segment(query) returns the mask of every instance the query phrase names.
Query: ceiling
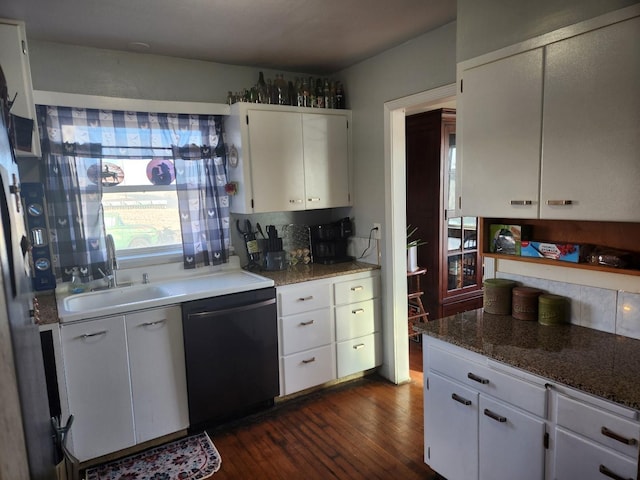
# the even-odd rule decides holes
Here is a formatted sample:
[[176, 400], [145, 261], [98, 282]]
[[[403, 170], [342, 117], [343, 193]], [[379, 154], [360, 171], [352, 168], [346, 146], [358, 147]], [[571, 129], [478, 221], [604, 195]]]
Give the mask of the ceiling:
[[230, 64], [321, 74], [333, 73], [452, 21], [456, 19], [456, 0], [59, 0], [4, 0], [0, 8], [0, 17], [25, 21], [28, 39], [63, 43], [117, 50], [134, 51]]

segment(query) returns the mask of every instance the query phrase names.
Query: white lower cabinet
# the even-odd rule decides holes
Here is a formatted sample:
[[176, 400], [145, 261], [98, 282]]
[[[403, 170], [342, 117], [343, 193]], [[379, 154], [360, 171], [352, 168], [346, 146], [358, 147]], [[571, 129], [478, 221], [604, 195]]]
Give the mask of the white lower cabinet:
[[75, 417], [71, 429], [71, 452], [81, 461], [89, 459], [135, 445], [135, 439], [126, 337], [124, 325], [124, 316], [115, 316], [75, 324], [61, 325], [61, 337], [69, 412]]
[[188, 418], [183, 344], [180, 306], [174, 306], [62, 325], [60, 329], [68, 413], [74, 416], [69, 445], [72, 452], [81, 462], [123, 449], [188, 427]]
[[546, 420], [538, 415], [546, 413], [546, 391], [542, 383], [533, 382], [506, 367], [498, 371], [492, 368], [483, 357], [426, 336], [424, 344], [425, 372], [424, 418], [425, 426], [425, 461], [434, 470], [449, 480], [510, 480], [515, 479], [544, 480]]
[[635, 479], [638, 472], [638, 443], [640, 439], [640, 424], [637, 413], [617, 406], [616, 412], [607, 409], [608, 403], [599, 400], [600, 405], [595, 405], [596, 399], [576, 392], [568, 391], [556, 394], [556, 419], [554, 461], [554, 479], [561, 480], [584, 479], [584, 480], [609, 478], [616, 479]]
[[379, 271], [371, 271], [277, 287], [281, 396], [289, 395], [343, 377], [370, 369], [381, 364], [381, 339], [379, 295]]
[[551, 480], [637, 480], [640, 434], [640, 412], [556, 383], [548, 379], [493, 361], [482, 355], [431, 337], [423, 335], [424, 383], [424, 402], [425, 463], [448, 480], [499, 480], [504, 479]]

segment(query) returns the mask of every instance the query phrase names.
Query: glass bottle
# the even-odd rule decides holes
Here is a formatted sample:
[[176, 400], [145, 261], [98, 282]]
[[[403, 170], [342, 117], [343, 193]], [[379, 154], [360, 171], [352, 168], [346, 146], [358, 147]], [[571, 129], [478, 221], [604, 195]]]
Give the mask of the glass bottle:
[[343, 87], [341, 83], [342, 82], [336, 82], [336, 108], [340, 109], [344, 109], [345, 107], [345, 99]]
[[325, 77], [323, 84], [323, 93], [324, 97], [323, 102], [324, 104], [324, 108], [331, 108], [330, 105], [330, 91], [329, 80]]
[[295, 86], [297, 98], [296, 106], [300, 107], [304, 106], [304, 98], [303, 93], [302, 82], [298, 76], [295, 81]]
[[309, 89], [309, 93], [308, 104], [305, 106], [311, 107], [315, 107], [316, 105], [316, 100], [315, 83], [313, 79], [313, 77], [309, 77], [308, 81]]
[[267, 103], [267, 88], [266, 83], [264, 79], [264, 75], [262, 71], [259, 71], [259, 77], [258, 82], [256, 86], [256, 99], [252, 101], [259, 103]]
[[319, 108], [325, 108], [324, 101], [324, 93], [322, 79], [318, 78], [316, 82], [316, 107]]
[[309, 85], [308, 80], [304, 79], [302, 81], [302, 87], [303, 101], [301, 106], [305, 107], [309, 107], [310, 106], [309, 102], [310, 96]]

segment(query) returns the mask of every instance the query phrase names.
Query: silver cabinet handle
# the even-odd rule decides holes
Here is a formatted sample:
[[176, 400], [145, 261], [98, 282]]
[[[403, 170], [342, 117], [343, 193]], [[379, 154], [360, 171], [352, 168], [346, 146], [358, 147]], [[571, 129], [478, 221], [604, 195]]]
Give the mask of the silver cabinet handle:
[[468, 378], [482, 384], [489, 384], [489, 380], [474, 374], [471, 372], [470, 371], [467, 375]]
[[572, 205], [574, 201], [570, 200], [548, 200], [547, 199], [546, 204], [552, 206], [559, 206]]
[[106, 335], [109, 332], [105, 330], [101, 330], [103, 331], [93, 332], [95, 333], [84, 334], [80, 336], [81, 338], [86, 339], [98, 336]]
[[507, 422], [507, 418], [493, 412], [488, 409], [484, 409], [484, 415], [485, 415], [501, 423], [503, 423]]
[[320, 201], [320, 198], [318, 197], [311, 197], [313, 198], [308, 198], [307, 201], [312, 202], [316, 202]]
[[365, 344], [358, 344], [353, 346], [353, 349], [357, 350], [361, 349], [365, 347]]
[[626, 478], [619, 475], [614, 472], [606, 467], [605, 465], [600, 464], [599, 468], [599, 472], [606, 476], [615, 480], [633, 480], [633, 478], [629, 478], [629, 477]]
[[355, 291], [354, 292], [363, 290], [364, 287], [362, 286], [353, 286], [355, 287], [351, 287], [351, 291]]
[[311, 320], [304, 322], [300, 322], [299, 325], [302, 326], [308, 326], [313, 324], [314, 322], [313, 318], [312, 320]]
[[142, 327], [148, 327], [153, 326], [164, 323], [166, 320], [167, 319], [162, 319], [160, 320], [159, 320], [151, 322], [146, 322], [141, 324]]
[[301, 199], [290, 199], [289, 202], [290, 203], [294, 204], [295, 203], [301, 203], [304, 201]]
[[602, 426], [601, 429], [601, 433], [605, 436], [627, 445], [634, 446], [639, 442], [634, 438], [627, 438], [610, 430], [606, 427]]
[[352, 314], [359, 314], [364, 313], [365, 310], [362, 308], [358, 308], [360, 309], [352, 310]]
[[299, 296], [298, 301], [308, 301], [313, 299], [314, 298], [313, 295], [309, 295], [311, 296], [304, 297], [300, 297]]
[[309, 359], [302, 360], [303, 365], [304, 364], [308, 364], [314, 362], [315, 362], [316, 358], [314, 357], [312, 357]]
[[468, 406], [472, 404], [472, 402], [471, 401], [460, 396], [455, 393], [454, 392], [451, 396], [452, 399], [464, 405]]
[[529, 200], [511, 200], [510, 203], [512, 205], [533, 205], [533, 201]]

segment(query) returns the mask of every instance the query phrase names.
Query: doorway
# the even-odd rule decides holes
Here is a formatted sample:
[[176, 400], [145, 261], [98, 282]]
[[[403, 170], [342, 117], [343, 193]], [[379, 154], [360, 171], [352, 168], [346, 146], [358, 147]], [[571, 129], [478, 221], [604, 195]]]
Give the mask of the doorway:
[[407, 322], [406, 241], [406, 141], [405, 116], [409, 113], [416, 113], [441, 108], [455, 106], [456, 84], [448, 85], [388, 102], [384, 104], [385, 142], [385, 176], [388, 180], [385, 186], [385, 220], [386, 226], [384, 240], [386, 254], [383, 259], [383, 267], [388, 274], [384, 286], [384, 298], [391, 300], [384, 304], [384, 317], [391, 319], [393, 338], [393, 362], [389, 363], [393, 371], [388, 376], [396, 383], [410, 382], [409, 351], [409, 339], [407, 333]]

